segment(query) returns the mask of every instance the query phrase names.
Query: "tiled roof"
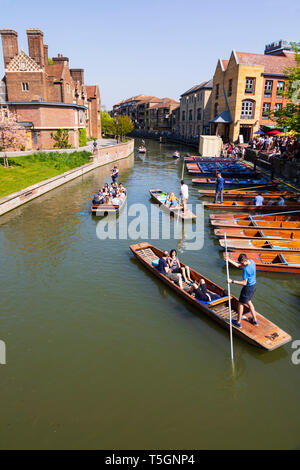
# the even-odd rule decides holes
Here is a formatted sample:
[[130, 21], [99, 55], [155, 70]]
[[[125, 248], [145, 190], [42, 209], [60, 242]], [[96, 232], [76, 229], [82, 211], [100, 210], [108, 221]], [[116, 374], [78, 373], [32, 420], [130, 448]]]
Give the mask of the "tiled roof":
[[221, 65], [224, 71], [225, 69], [226, 71], [228, 64], [229, 60], [220, 59]]
[[194, 86], [182, 94], [180, 95], [183, 96], [184, 96], [197, 91], [204, 88], [212, 88], [212, 85], [213, 81], [211, 80], [207, 81], [206, 81]]
[[65, 62], [57, 62], [51, 65], [46, 65], [45, 68], [46, 73], [50, 76], [55, 78], [56, 81], [60, 81], [62, 78], [64, 63]]
[[264, 73], [277, 74], [284, 74], [284, 69], [287, 67], [296, 67], [295, 57], [293, 53], [286, 56], [267, 55], [261, 54], [257, 54], [240, 52], [236, 52], [236, 56], [239, 64], [246, 65], [256, 65], [264, 67]]

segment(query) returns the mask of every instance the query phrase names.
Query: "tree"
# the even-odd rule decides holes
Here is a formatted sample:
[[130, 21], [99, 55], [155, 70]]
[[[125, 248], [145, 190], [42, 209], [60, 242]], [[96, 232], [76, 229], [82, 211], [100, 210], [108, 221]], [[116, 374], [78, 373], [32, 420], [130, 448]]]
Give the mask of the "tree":
[[289, 103], [283, 108], [279, 110], [272, 113], [272, 117], [277, 121], [279, 127], [281, 127], [288, 131], [292, 130], [300, 134], [300, 54], [297, 48], [294, 46], [296, 66], [286, 68], [285, 72], [287, 75], [286, 88], [284, 93], [284, 97], [289, 100]]
[[[25, 147], [27, 139], [26, 134], [25, 128], [18, 123], [19, 116], [15, 112], [3, 110], [2, 114], [0, 114], [0, 151], [11, 150], [20, 150]], [[8, 168], [8, 161], [6, 155], [4, 158], [4, 166]]]
[[126, 115], [122, 115], [124, 116], [119, 116], [117, 119], [117, 135], [121, 136], [121, 141], [124, 137], [124, 136], [131, 132], [134, 128], [134, 124], [130, 117]]
[[69, 144], [69, 130], [67, 129], [58, 129], [56, 133], [51, 132], [51, 136], [55, 142], [54, 144], [54, 148], [61, 148], [59, 149], [66, 148], [71, 148], [71, 144]]
[[110, 116], [106, 111], [101, 111], [101, 122], [102, 132], [105, 134], [111, 134], [109, 135], [115, 134], [116, 130], [116, 124], [115, 119]]

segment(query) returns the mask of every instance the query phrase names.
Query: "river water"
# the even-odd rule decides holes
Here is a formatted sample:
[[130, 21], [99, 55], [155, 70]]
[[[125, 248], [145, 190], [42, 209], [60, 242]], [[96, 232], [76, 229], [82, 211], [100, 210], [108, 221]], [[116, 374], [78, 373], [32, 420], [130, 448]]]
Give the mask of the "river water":
[[[0, 365], [1, 387], [0, 447], [4, 449], [19, 448], [181, 449], [248, 448], [300, 448], [300, 365], [293, 365], [291, 343], [274, 352], [264, 352], [234, 337], [235, 369], [231, 368], [228, 332], [186, 304], [142, 267], [128, 249], [133, 240], [101, 240], [95, 235], [99, 218], [91, 216], [89, 209], [92, 193], [109, 178], [111, 165], [96, 170], [2, 217], [0, 222], [1, 288], [1, 310], [0, 339], [6, 343], [6, 365]], [[129, 190], [128, 207], [135, 203], [142, 203], [150, 210], [149, 191], [150, 187], [179, 191], [182, 163], [171, 159], [175, 146], [147, 141], [148, 152], [145, 157], [134, 156], [119, 163], [120, 179]], [[300, 339], [299, 282], [294, 276], [259, 273], [255, 305], [259, 311], [292, 335], [294, 340]], [[182, 241], [156, 240], [152, 243], [163, 248], [177, 247], [182, 260], [225, 287], [225, 269], [222, 255], [209, 224], [207, 211], [205, 217], [203, 250], [192, 250]], [[198, 202], [197, 189], [190, 186], [191, 202]], [[241, 273], [232, 267], [231, 276], [237, 280]], [[238, 295], [240, 287], [233, 286], [234, 293]]]

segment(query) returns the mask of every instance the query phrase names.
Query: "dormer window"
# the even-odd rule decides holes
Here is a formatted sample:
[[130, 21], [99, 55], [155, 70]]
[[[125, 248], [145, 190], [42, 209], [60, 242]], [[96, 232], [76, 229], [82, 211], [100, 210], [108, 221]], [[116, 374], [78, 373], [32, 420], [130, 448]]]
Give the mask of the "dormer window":
[[29, 86], [28, 82], [22, 82], [22, 91], [27, 91], [29, 90]]

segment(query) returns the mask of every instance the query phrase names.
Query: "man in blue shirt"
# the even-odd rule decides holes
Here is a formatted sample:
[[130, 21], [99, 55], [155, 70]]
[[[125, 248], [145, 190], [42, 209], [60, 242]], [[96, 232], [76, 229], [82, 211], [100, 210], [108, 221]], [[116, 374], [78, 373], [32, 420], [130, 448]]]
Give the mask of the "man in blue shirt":
[[164, 275], [172, 281], [178, 283], [180, 288], [183, 289], [182, 279], [181, 277], [181, 273], [172, 273], [167, 261], [169, 255], [168, 251], [163, 251], [163, 256], [159, 259], [159, 263], [157, 268], [160, 273]]
[[224, 184], [224, 180], [220, 172], [219, 174], [218, 172], [217, 176], [216, 185], [215, 198], [214, 203], [217, 203], [218, 198], [218, 194], [220, 194], [220, 202], [222, 205], [223, 201], [223, 194]]
[[238, 320], [232, 320], [232, 324], [233, 324], [239, 328], [243, 327], [241, 322], [243, 315], [244, 309], [244, 305], [248, 306], [251, 311], [246, 314], [251, 313], [251, 317], [247, 320], [254, 325], [258, 325], [255, 309], [253, 304], [251, 300], [255, 292], [256, 288], [256, 266], [254, 260], [249, 260], [246, 254], [240, 254], [237, 262], [230, 259], [228, 255], [224, 257], [230, 262], [230, 263], [236, 267], [243, 269], [242, 281], [237, 281], [228, 279], [229, 284], [230, 283], [236, 284], [244, 286], [243, 287], [240, 294], [238, 306]]

